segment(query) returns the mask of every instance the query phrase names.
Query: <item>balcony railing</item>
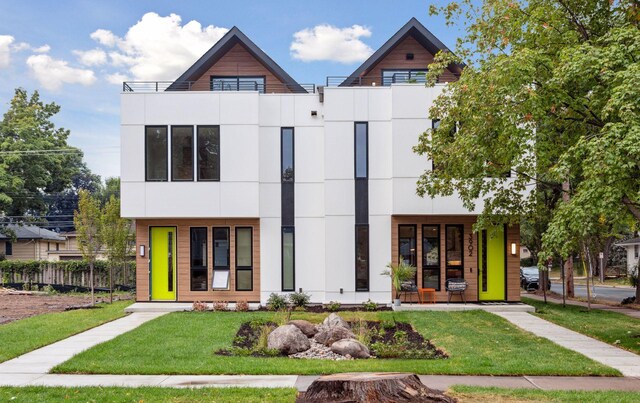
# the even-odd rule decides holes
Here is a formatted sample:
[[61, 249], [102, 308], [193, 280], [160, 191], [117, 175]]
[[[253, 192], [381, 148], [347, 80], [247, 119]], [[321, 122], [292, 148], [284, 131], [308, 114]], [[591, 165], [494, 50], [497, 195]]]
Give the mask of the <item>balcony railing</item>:
[[391, 73], [382, 77], [374, 77], [366, 76], [362, 77], [358, 76], [328, 76], [326, 79], [326, 86], [330, 87], [343, 86], [341, 87], [360, 86], [388, 86], [392, 84], [407, 83], [425, 83], [425, 75], [414, 72], [409, 73], [405, 72], [399, 72], [395, 73]]
[[260, 93], [310, 93], [312, 94], [316, 92], [316, 84], [296, 84], [274, 83], [263, 84], [255, 82], [243, 82], [232, 84], [224, 83], [224, 85], [217, 85], [212, 86], [210, 82], [192, 81], [128, 81], [123, 83], [122, 92], [141, 92], [145, 93], [154, 92], [177, 91], [206, 91], [219, 92], [256, 91]]

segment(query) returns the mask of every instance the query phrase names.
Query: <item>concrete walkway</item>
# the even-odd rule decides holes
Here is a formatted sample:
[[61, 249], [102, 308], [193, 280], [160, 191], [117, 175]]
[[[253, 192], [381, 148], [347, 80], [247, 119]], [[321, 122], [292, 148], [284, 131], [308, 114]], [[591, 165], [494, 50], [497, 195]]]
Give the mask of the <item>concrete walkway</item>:
[[[622, 306], [616, 305], [608, 305], [595, 303], [591, 303], [591, 308], [623, 314], [636, 319], [640, 319], [640, 310], [633, 309]], [[566, 304], [569, 305], [585, 307], [585, 308], [589, 305], [586, 302], [574, 300], [570, 300], [566, 299]], [[540, 301], [544, 301], [544, 297], [534, 294], [526, 293], [522, 293], [520, 296]], [[558, 304], [562, 304], [562, 299], [552, 297], [548, 295], [546, 301]]]
[[538, 336], [546, 338], [559, 345], [582, 354], [596, 361], [620, 371], [624, 376], [635, 377], [640, 377], [640, 356], [586, 336], [539, 318], [528, 313], [518, 312], [496, 312], [495, 314], [504, 318], [517, 326]]
[[26, 379], [33, 375], [40, 377], [48, 372], [54, 367], [68, 360], [75, 355], [96, 345], [110, 340], [166, 313], [135, 313], [91, 329], [84, 332], [25, 354], [0, 364], [0, 379], [4, 381], [12, 375], [21, 375]]

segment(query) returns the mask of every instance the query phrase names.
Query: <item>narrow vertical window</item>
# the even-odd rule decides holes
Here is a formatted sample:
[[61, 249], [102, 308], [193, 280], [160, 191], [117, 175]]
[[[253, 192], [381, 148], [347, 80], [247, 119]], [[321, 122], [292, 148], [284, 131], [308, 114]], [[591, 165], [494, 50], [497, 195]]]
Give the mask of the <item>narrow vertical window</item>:
[[230, 257], [230, 229], [222, 227], [215, 227], [212, 229], [213, 241], [213, 272], [212, 289], [229, 289]]
[[446, 245], [446, 279], [455, 278], [464, 278], [463, 261], [463, 225], [448, 225], [445, 227]]
[[294, 128], [281, 128], [281, 218], [282, 232], [281, 241], [282, 263], [281, 273], [282, 275], [282, 291], [295, 291], [295, 254], [294, 250], [295, 238], [295, 207], [294, 203], [295, 197], [295, 177]]
[[253, 291], [253, 275], [252, 252], [252, 227], [236, 227], [235, 235], [236, 235], [235, 243], [236, 259], [236, 291]]
[[172, 175], [172, 181], [189, 181], [193, 180], [193, 126], [171, 126], [171, 152], [172, 167], [171, 171]]
[[220, 181], [220, 130], [219, 126], [198, 126], [197, 131], [197, 181]]
[[[417, 262], [416, 235], [417, 230], [415, 225], [399, 225], [399, 259], [406, 264], [415, 267]], [[414, 280], [417, 285], [417, 271], [415, 274]]]
[[204, 227], [190, 228], [190, 257], [191, 279], [191, 291], [207, 291], [208, 280], [207, 241], [207, 228]]
[[12, 242], [8, 241], [6, 241], [5, 244], [5, 256], [11, 256], [13, 253], [13, 247]]
[[355, 122], [354, 131], [354, 171], [355, 193], [355, 275], [356, 291], [369, 291], [369, 252], [368, 189], [368, 122]]
[[422, 246], [422, 280], [423, 288], [433, 288], [439, 291], [440, 289], [440, 225], [423, 225], [422, 230], [423, 243]]
[[168, 181], [168, 147], [167, 126], [147, 126], [145, 129], [145, 159], [146, 181]]

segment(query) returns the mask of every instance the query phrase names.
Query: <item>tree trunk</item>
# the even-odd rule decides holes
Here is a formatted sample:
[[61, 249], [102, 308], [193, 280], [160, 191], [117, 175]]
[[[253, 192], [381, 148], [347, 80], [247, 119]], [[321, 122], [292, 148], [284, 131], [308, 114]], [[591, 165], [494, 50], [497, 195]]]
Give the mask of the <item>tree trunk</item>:
[[90, 279], [91, 299], [91, 305], [94, 306], [95, 304], [94, 285], [94, 262], [90, 260], [89, 264], [90, 270]]
[[[565, 270], [566, 294], [569, 298], [573, 298], [575, 296], [574, 291], [574, 280], [573, 261], [573, 257], [570, 253], [565, 264]], [[562, 199], [565, 203], [569, 202], [570, 198], [570, 183], [568, 179], [562, 183]]]
[[300, 394], [296, 401], [301, 402], [381, 402], [456, 402], [456, 399], [451, 398], [437, 391], [430, 389], [423, 385], [417, 375], [406, 373], [345, 373], [322, 376], [313, 382], [304, 394]]
[[110, 287], [110, 302], [112, 305], [113, 301], [113, 264], [110, 264], [109, 279]]

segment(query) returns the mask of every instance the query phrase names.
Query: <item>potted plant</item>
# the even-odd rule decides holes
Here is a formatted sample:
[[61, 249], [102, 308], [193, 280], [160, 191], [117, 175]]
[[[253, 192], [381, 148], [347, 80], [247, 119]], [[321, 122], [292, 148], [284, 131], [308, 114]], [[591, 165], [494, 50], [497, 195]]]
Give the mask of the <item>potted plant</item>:
[[381, 272], [381, 275], [387, 276], [391, 278], [392, 285], [396, 292], [395, 295], [394, 306], [400, 306], [400, 301], [399, 294], [401, 290], [403, 282], [410, 280], [414, 278], [416, 272], [416, 268], [407, 263], [402, 259], [400, 259], [399, 263], [395, 264], [391, 263], [387, 264], [386, 269]]

